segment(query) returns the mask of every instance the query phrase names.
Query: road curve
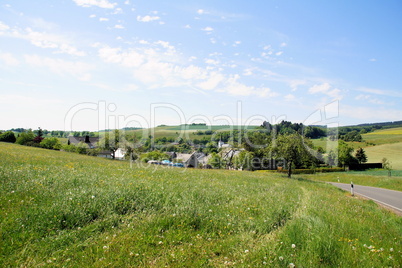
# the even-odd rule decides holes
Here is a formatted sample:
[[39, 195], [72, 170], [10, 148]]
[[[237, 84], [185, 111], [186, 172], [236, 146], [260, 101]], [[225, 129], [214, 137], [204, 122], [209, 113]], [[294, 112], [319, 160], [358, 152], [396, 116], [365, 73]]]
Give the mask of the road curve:
[[[365, 186], [358, 185], [354, 185], [354, 194], [359, 195], [372, 200], [376, 202], [391, 208], [401, 213], [402, 213], [402, 192], [400, 191], [391, 190], [380, 188]], [[351, 184], [347, 184], [330, 182], [330, 184], [347, 191], [351, 191]]]

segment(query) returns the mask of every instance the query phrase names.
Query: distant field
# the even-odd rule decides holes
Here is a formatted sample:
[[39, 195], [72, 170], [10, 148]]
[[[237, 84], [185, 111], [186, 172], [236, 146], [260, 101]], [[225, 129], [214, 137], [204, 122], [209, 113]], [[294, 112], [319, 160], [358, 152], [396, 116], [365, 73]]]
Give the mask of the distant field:
[[365, 151], [368, 157], [368, 162], [375, 163], [375, 162], [380, 163], [381, 163], [382, 159], [385, 157], [390, 161], [393, 169], [402, 170], [402, 142], [397, 143], [387, 144], [386, 144], [375, 146], [368, 147], [364, 148]]
[[402, 262], [401, 252], [402, 218], [380, 207], [373, 202], [357, 199], [329, 184], [307, 180], [302, 176], [291, 179], [275, 174], [221, 170], [206, 170], [167, 168], [158, 166], [130, 168], [130, 163], [36, 148], [0, 143], [0, 267], [224, 267], [228, 266], [247, 267], [372, 267], [399, 267]]
[[378, 130], [370, 133], [364, 134], [362, 136], [365, 142], [373, 143], [376, 145], [380, 145], [385, 144], [402, 142], [402, 128], [390, 128], [392, 129], [388, 129]]
[[195, 135], [194, 133], [198, 131], [204, 131], [208, 130], [217, 131], [228, 131], [241, 129], [245, 129], [251, 130], [256, 128], [258, 126], [239, 126], [217, 125], [210, 126], [190, 125], [183, 125], [179, 126], [162, 126], [154, 128], [148, 129], [143, 129], [128, 131], [125, 133], [135, 133], [140, 136], [147, 136], [152, 135], [156, 138], [166, 137], [167, 138], [177, 138], [181, 135], [184, 138], [197, 139], [201, 139], [205, 137], [211, 138], [211, 135]]

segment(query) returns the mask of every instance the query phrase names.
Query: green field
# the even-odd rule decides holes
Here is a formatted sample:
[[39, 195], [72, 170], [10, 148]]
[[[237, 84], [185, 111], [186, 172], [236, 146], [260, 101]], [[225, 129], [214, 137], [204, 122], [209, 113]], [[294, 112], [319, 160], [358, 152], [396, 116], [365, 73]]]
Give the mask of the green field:
[[372, 202], [353, 198], [347, 193], [327, 184], [296, 177], [290, 180], [281, 175], [263, 173], [220, 170], [203, 170], [168, 168], [158, 166], [130, 168], [130, 163], [10, 144], [0, 143], [0, 267], [200, 267], [223, 267], [227, 266], [248, 267], [286, 267], [294, 265], [301, 267], [399, 267], [402, 262], [402, 219]]
[[[402, 128], [393, 128], [389, 129], [383, 129], [362, 135], [364, 142], [348, 142], [348, 145], [356, 149], [360, 147], [364, 149], [368, 158], [368, 163], [381, 163], [384, 157], [388, 159], [391, 163], [393, 169], [398, 170], [402, 170]], [[323, 149], [327, 149], [327, 140], [328, 139], [324, 138], [312, 140], [315, 147], [322, 147]]]
[[211, 138], [211, 135], [194, 135], [198, 131], [204, 131], [208, 130], [217, 131], [229, 131], [233, 130], [246, 129], [251, 130], [256, 128], [256, 126], [240, 126], [218, 125], [210, 125], [206, 126], [200, 125], [180, 125], [176, 126], [161, 126], [154, 128], [146, 129], [130, 130], [125, 133], [134, 133], [138, 136], [147, 137], [151, 135], [155, 138], [159, 138], [163, 137], [170, 138], [177, 138], [180, 136], [185, 139], [187, 138], [192, 139], [201, 139], [205, 137]]
[[303, 175], [303, 179], [304, 178], [317, 181], [330, 182], [335, 182], [346, 183], [348, 184], [352, 182], [357, 185], [360, 185], [376, 187], [394, 190], [402, 191], [402, 171], [393, 171], [391, 177], [388, 177], [388, 171], [381, 169], [379, 170], [355, 171], [332, 173], [327, 173], [307, 175]]

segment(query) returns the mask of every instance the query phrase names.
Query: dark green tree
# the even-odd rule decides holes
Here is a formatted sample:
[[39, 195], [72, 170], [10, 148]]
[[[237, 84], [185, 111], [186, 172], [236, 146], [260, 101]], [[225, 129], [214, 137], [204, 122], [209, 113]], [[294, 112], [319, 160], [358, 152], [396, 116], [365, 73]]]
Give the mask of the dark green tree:
[[5, 142], [14, 143], [16, 142], [16, 138], [13, 132], [11, 131], [7, 131], [3, 133], [0, 136], [0, 141]]
[[30, 145], [28, 144], [33, 143], [33, 139], [35, 138], [34, 132], [33, 134], [32, 130], [28, 130], [28, 131], [20, 133], [16, 140], [16, 143], [22, 145]]
[[99, 147], [102, 149], [111, 151], [112, 159], [115, 159], [115, 154], [117, 150], [118, 150], [120, 146], [120, 142], [123, 142], [123, 136], [121, 135], [119, 130], [115, 130], [111, 132], [105, 132], [104, 136], [101, 138], [99, 142]]
[[368, 162], [367, 161], [367, 157], [365, 152], [363, 148], [359, 148], [359, 150], [358, 148], [355, 154], [355, 158], [358, 160], [359, 164], [364, 163]]

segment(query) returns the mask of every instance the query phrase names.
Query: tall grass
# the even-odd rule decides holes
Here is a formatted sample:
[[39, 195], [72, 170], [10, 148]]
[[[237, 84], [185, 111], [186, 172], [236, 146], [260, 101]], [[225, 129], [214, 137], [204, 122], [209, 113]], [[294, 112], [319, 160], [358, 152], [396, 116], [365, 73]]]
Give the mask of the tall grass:
[[282, 267], [294, 264], [298, 267], [335, 266], [385, 266], [398, 267], [402, 261], [401, 252], [402, 219], [382, 209], [372, 202], [355, 199], [327, 184], [299, 179], [288, 179], [280, 175], [219, 170], [189, 170], [159, 167], [145, 168], [130, 167], [128, 163], [47, 150], [0, 143], [0, 267], [36, 267], [40, 266], [63, 267], [104, 267], [175, 266], [179, 267], [216, 266], [261, 266]]

